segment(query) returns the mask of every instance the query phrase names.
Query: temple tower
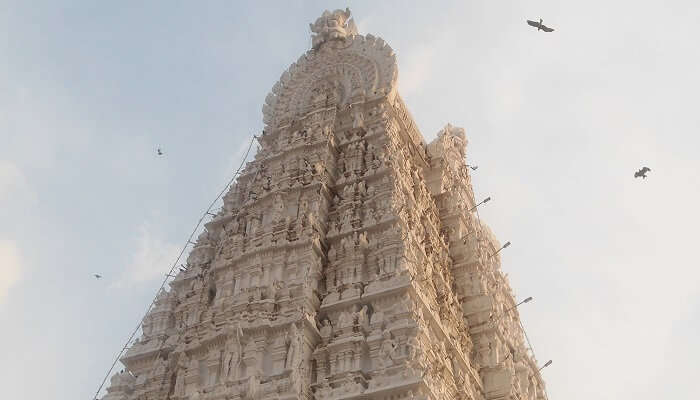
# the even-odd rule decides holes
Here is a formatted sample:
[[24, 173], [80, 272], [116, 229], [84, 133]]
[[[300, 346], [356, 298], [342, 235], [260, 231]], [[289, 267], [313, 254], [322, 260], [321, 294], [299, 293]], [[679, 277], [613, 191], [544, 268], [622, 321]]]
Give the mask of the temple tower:
[[397, 91], [397, 69], [395, 53], [381, 38], [359, 35], [348, 10], [326, 11], [312, 26], [313, 46], [284, 72], [263, 105], [265, 129], [259, 139], [262, 147], [225, 196], [222, 210], [208, 223], [188, 258], [188, 268], [172, 281], [170, 292], [161, 292], [143, 324], [143, 334], [121, 360], [128, 369], [113, 376], [106, 400], [157, 399], [318, 399], [473, 399], [546, 399], [536, 362], [524, 343], [513, 294], [500, 268], [499, 243], [472, 211], [474, 199], [465, 158], [467, 140], [463, 129], [448, 125], [427, 145]]

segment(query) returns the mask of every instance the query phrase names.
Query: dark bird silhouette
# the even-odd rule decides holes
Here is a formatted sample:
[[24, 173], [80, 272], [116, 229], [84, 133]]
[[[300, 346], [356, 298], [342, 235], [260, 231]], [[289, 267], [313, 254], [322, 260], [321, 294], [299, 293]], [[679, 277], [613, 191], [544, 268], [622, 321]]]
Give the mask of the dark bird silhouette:
[[94, 277], [98, 279], [100, 279], [102, 276], [99, 274], [93, 274]]
[[541, 19], [540, 18], [539, 22], [531, 21], [532, 20], [527, 20], [528, 25], [539, 28], [538, 29], [538, 31], [543, 30], [541, 31], [547, 32], [551, 32], [555, 30], [542, 24], [543, 20]]
[[634, 176], [635, 178], [642, 177], [644, 180], [647, 176], [646, 175], [647, 172], [651, 171], [651, 169], [647, 167], [642, 167], [640, 170], [635, 172]]
[[162, 155], [164, 154], [161, 149], [162, 148], [157, 148], [157, 155], [161, 156]]
[[475, 166], [469, 165], [467, 165], [470, 169], [474, 171], [478, 169], [478, 165], [473, 165]]

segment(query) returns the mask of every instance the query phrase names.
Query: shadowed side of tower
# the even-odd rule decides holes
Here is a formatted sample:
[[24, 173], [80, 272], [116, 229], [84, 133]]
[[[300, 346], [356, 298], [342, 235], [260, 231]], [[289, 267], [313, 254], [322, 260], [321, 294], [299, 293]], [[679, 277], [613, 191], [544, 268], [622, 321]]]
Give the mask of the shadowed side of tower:
[[311, 27], [314, 46], [282, 74], [263, 106], [265, 129], [259, 140], [262, 147], [224, 198], [224, 207], [209, 223], [189, 256], [187, 270], [177, 275], [169, 292], [162, 292], [143, 324], [143, 334], [122, 359], [128, 370], [113, 376], [106, 400], [147, 399], [538, 399], [546, 397], [536, 364], [524, 345], [512, 293], [501, 271], [499, 256], [491, 256], [499, 246], [488, 229], [469, 211], [475, 205], [465, 161], [466, 138], [463, 129], [447, 125], [432, 143], [426, 144], [397, 92], [397, 65], [392, 49], [380, 38], [359, 35], [347, 9], [324, 13]]

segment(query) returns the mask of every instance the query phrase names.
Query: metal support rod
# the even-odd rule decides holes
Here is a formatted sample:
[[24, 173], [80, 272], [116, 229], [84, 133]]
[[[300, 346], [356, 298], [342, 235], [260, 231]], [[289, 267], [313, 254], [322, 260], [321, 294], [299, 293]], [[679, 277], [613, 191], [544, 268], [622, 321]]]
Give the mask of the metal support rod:
[[546, 367], [550, 366], [552, 364], [552, 360], [550, 358], [550, 360], [546, 362], [543, 366], [538, 369], [538, 372], [545, 368]]
[[508, 241], [495, 252], [488, 257], [489, 260], [491, 258], [500, 252], [502, 250], [510, 246], [511, 243], [512, 242]]
[[496, 250], [496, 252], [490, 255], [488, 259], [489, 259], [497, 254], [502, 250], [509, 246], [510, 246], [510, 242], [506, 242], [500, 249]]
[[502, 312], [500, 316], [491, 322], [496, 322], [506, 314], [510, 311], [525, 303], [527, 303], [533, 300], [533, 297], [531, 296], [523, 300], [517, 304], [513, 306]]
[[492, 199], [489, 197], [487, 197], [479, 203], [477, 204], [473, 207], [468, 210], [468, 212], [470, 212], [477, 208], [479, 206], [486, 203]]

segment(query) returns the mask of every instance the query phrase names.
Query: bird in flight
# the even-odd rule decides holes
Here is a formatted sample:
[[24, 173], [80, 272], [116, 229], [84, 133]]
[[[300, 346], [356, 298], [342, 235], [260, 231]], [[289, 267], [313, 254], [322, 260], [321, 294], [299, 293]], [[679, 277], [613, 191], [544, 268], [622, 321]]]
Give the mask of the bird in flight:
[[647, 167], [642, 167], [640, 170], [635, 172], [634, 176], [635, 178], [642, 177], [644, 180], [647, 176], [646, 175], [647, 172], [651, 171], [651, 169]]
[[528, 25], [539, 28], [538, 29], [538, 31], [541, 30], [545, 32], [551, 32], [555, 30], [544, 25], [542, 24], [543, 20], [541, 19], [540, 18], [539, 22], [528, 20], [527, 21]]
[[475, 166], [469, 165], [467, 165], [470, 169], [474, 171], [478, 169], [478, 165], [473, 165]]
[[164, 154], [161, 149], [160, 147], [158, 148], [157, 149], [157, 155], [161, 156], [162, 155]]
[[102, 278], [103, 277], [99, 274], [95, 274], [97, 273], [93, 274], [94, 277], [98, 279]]

